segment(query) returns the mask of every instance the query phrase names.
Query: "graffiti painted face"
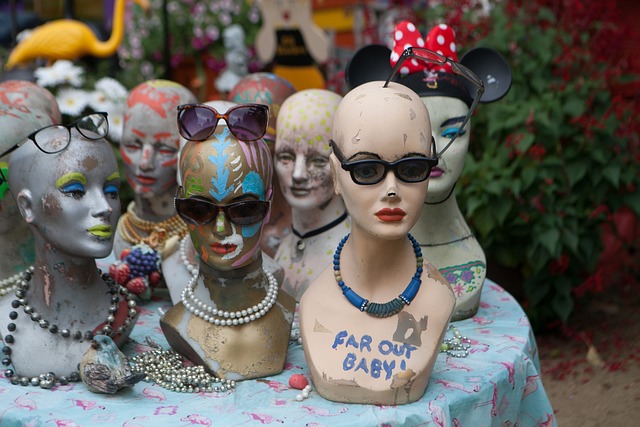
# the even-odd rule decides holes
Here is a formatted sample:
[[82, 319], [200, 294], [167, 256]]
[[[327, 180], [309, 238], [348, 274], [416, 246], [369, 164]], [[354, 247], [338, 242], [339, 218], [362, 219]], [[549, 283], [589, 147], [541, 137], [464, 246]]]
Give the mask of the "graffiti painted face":
[[55, 249], [67, 254], [85, 258], [102, 258], [108, 256], [112, 249], [113, 239], [121, 206], [119, 198], [120, 179], [116, 159], [111, 147], [105, 140], [89, 141], [82, 137], [76, 130], [72, 130], [70, 143], [66, 150], [55, 154], [46, 154], [34, 148], [33, 160], [35, 173], [29, 179], [29, 188], [31, 192], [30, 208], [32, 212], [31, 222], [48, 243]]
[[162, 80], [151, 80], [134, 88], [128, 98], [120, 150], [127, 180], [137, 195], [150, 198], [167, 193], [173, 194], [176, 184], [177, 155], [180, 147], [180, 138], [176, 124], [177, 105], [196, 101], [195, 97], [185, 88], [173, 82]]
[[[219, 126], [214, 133], [206, 142], [188, 142], [183, 149], [180, 159], [180, 167], [183, 181], [182, 198], [195, 199], [206, 203], [213, 210], [212, 204], [218, 206], [228, 206], [244, 202], [270, 200], [272, 167], [268, 148], [262, 140], [247, 143], [237, 140], [228, 130], [226, 126]], [[233, 221], [231, 215], [250, 215], [253, 210], [241, 210], [218, 209], [214, 219], [203, 225], [190, 225], [190, 234], [195, 247], [202, 261], [217, 269], [228, 270], [239, 268], [256, 260], [260, 255], [260, 239], [263, 225], [268, 221], [268, 212], [262, 220], [250, 225], [238, 225], [238, 220]]]

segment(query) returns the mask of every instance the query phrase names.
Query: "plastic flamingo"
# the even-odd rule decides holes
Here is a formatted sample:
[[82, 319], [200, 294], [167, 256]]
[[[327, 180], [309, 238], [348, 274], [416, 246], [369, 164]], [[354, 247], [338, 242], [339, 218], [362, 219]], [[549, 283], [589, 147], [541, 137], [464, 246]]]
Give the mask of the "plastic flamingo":
[[[6, 63], [7, 70], [13, 68], [18, 64], [22, 64], [38, 58], [45, 58], [51, 61], [59, 59], [74, 60], [86, 55], [90, 55], [98, 57], [108, 57], [113, 55], [121, 42], [124, 34], [124, 12], [126, 0], [116, 0], [114, 8], [112, 33], [107, 41], [102, 41], [98, 39], [89, 26], [79, 21], [68, 19], [63, 19], [51, 21], [34, 29], [29, 36], [18, 44], [12, 51]], [[133, 0], [145, 10], [149, 7], [148, 0]]]

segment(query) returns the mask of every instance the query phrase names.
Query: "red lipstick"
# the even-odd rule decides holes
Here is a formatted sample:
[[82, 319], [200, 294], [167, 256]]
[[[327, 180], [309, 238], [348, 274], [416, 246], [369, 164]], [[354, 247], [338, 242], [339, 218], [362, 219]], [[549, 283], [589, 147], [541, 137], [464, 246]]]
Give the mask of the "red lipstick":
[[142, 185], [152, 185], [156, 182], [156, 178], [139, 175], [137, 178], [138, 182]]
[[388, 222], [397, 222], [402, 220], [406, 214], [402, 209], [398, 208], [390, 209], [392, 208], [384, 208], [380, 210], [375, 214], [381, 221]]
[[237, 246], [238, 245], [232, 244], [225, 244], [217, 243], [217, 242], [210, 245], [210, 246], [213, 252], [214, 252], [221, 255], [225, 255], [231, 253], [236, 250]]

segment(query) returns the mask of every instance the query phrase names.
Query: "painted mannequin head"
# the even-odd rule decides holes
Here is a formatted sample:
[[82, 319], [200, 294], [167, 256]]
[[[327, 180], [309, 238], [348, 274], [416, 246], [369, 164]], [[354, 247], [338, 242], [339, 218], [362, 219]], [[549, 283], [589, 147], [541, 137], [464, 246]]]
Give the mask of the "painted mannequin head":
[[[347, 162], [372, 159], [392, 162], [408, 157], [435, 157], [431, 151], [431, 130], [429, 113], [418, 95], [405, 86], [391, 82], [386, 89], [381, 81], [365, 83], [350, 91], [339, 105], [333, 124], [332, 138]], [[429, 181], [414, 183], [401, 182], [390, 170], [381, 181], [372, 185], [361, 185], [354, 182], [349, 171], [343, 170], [334, 150], [331, 156], [332, 168], [337, 193], [341, 195], [351, 216], [354, 232], [358, 229], [378, 238], [396, 239], [404, 236], [419, 219]], [[384, 210], [390, 207], [394, 212]]]
[[152, 198], [158, 195], [174, 191], [176, 185], [177, 154], [180, 146], [180, 138], [176, 123], [177, 105], [196, 102], [196, 98], [189, 90], [175, 82], [164, 80], [151, 80], [136, 86], [131, 92], [127, 100], [122, 140], [120, 147], [126, 177], [135, 194], [145, 198]]
[[282, 192], [289, 205], [295, 210], [303, 210], [315, 209], [328, 203], [335, 195], [330, 170], [329, 156], [331, 152], [329, 142], [334, 114], [342, 97], [330, 91], [319, 89], [309, 89], [298, 92], [287, 99], [282, 105], [277, 123], [277, 134], [275, 156], [275, 167]]
[[[427, 203], [439, 201], [447, 197], [462, 174], [469, 145], [469, 139], [471, 132], [471, 121], [465, 125], [463, 132], [445, 152], [440, 156], [438, 165], [432, 169], [430, 177], [429, 191], [426, 198]], [[439, 153], [448, 143], [453, 135], [457, 132], [460, 124], [470, 109], [463, 101], [455, 97], [441, 96], [426, 96], [421, 98], [427, 107], [431, 118], [431, 125], [436, 143], [436, 149]]]
[[260, 72], [247, 75], [237, 83], [228, 95], [228, 100], [237, 103], [258, 103], [268, 105], [270, 109], [269, 116], [269, 126], [263, 139], [269, 146], [271, 150], [273, 150], [276, 137], [276, 129], [277, 119], [281, 106], [285, 100], [296, 92], [295, 88], [288, 81], [281, 77], [271, 73]]
[[112, 251], [113, 237], [121, 207], [119, 197], [120, 179], [115, 154], [106, 139], [90, 140], [80, 135], [76, 129], [71, 129], [69, 144], [63, 151], [52, 154], [44, 153], [30, 140], [12, 154], [9, 175], [10, 187], [24, 219], [31, 225], [37, 240], [42, 239], [46, 244], [63, 253], [81, 258], [104, 258]]
[[[6, 81], [0, 83], [0, 128], [3, 132], [0, 136], [0, 153], [4, 152], [17, 144], [32, 132], [45, 126], [60, 122], [61, 116], [55, 97], [47, 90], [33, 83], [25, 81]], [[15, 225], [17, 221], [23, 222], [19, 215], [15, 201], [9, 191], [8, 182], [0, 182], [0, 235], [10, 231]], [[8, 179], [8, 166], [10, 154], [0, 158], [0, 167], [4, 176]]]
[[[248, 142], [240, 141], [230, 133], [227, 127], [219, 125], [207, 141], [186, 143], [180, 155], [180, 168], [182, 179], [182, 188], [178, 197], [199, 200], [222, 206], [244, 201], [270, 201], [272, 193], [271, 180], [273, 175], [270, 152], [263, 140]], [[260, 242], [263, 225], [268, 222], [269, 212], [268, 207], [265, 216], [259, 221], [249, 225], [238, 225], [230, 221], [229, 214], [219, 209], [210, 222], [204, 225], [189, 225], [191, 239], [202, 262], [219, 270], [233, 270], [249, 264], [261, 257]], [[207, 210], [212, 211], [210, 205]], [[180, 208], [177, 213], [182, 214]]]

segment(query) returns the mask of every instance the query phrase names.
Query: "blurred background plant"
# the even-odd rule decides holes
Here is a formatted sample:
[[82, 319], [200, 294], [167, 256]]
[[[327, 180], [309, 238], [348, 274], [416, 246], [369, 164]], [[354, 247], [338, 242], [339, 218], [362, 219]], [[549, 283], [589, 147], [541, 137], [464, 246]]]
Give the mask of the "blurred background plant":
[[640, 273], [638, 260], [640, 200], [639, 97], [627, 98], [618, 86], [629, 88], [640, 79], [626, 61], [625, 42], [630, 36], [625, 28], [615, 25], [616, 2], [566, 0], [561, 2], [546, 0], [527, 1], [523, 0], [467, 2], [445, 0], [427, 11], [427, 23], [447, 22], [456, 30], [458, 44], [464, 49], [479, 46], [493, 47], [503, 53], [512, 67], [513, 81], [510, 93], [500, 102], [480, 106], [472, 121], [472, 143], [458, 191], [461, 208], [475, 231], [489, 259], [488, 276], [510, 270], [521, 284], [509, 289], [520, 297], [533, 325], [539, 329], [567, 322], [578, 298], [610, 291], [619, 286], [637, 286]]

